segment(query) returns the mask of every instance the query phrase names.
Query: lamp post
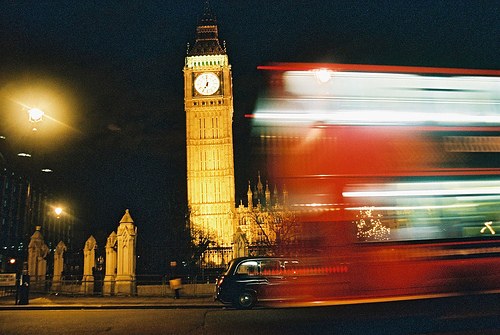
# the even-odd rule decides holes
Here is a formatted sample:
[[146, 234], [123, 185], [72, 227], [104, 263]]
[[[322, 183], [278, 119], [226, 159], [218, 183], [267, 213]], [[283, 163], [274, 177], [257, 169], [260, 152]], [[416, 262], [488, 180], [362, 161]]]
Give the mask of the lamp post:
[[63, 213], [63, 209], [61, 207], [57, 207], [55, 208], [54, 209], [54, 213], [56, 217], [55, 225], [54, 230], [54, 243], [57, 243], [59, 239], [60, 240], [64, 240], [65, 238], [65, 228], [67, 228], [62, 226], [67, 223], [60, 219]]
[[6, 164], [4, 156], [5, 153], [2, 153], [4, 147], [3, 142], [5, 142], [6, 138], [5, 136], [1, 135], [0, 136], [0, 169], [4, 169], [6, 168]]
[[26, 182], [25, 195], [25, 208], [23, 234], [25, 240], [30, 237], [35, 227], [40, 226], [47, 230], [45, 226], [46, 220], [46, 213], [44, 208], [40, 214], [39, 212], [41, 207], [36, 205], [43, 201], [43, 196], [38, 187], [35, 192], [33, 187], [35, 178], [38, 180], [38, 185], [41, 185], [39, 175], [36, 173], [39, 160], [38, 156], [39, 151], [35, 148], [37, 144], [34, 137], [36, 132], [38, 131], [38, 126], [43, 120], [45, 114], [43, 110], [34, 107], [26, 108], [29, 123], [31, 128], [31, 134], [28, 146], [30, 147], [28, 152], [24, 152], [18, 153], [18, 157], [22, 157], [31, 158], [31, 162], [28, 164], [25, 178]]
[[44, 229], [46, 234], [45, 237], [51, 247], [55, 246], [59, 241], [64, 240], [67, 244], [65, 233], [65, 221], [63, 217], [66, 214], [62, 207], [58, 206], [52, 206], [47, 204], [47, 214], [46, 223]]
[[[32, 132], [36, 132], [38, 130], [36, 125], [42, 121], [45, 114], [43, 110], [35, 107], [32, 107], [27, 109], [28, 116], [28, 120], [32, 127]], [[32, 192], [30, 191], [33, 177], [34, 177], [34, 171], [36, 171], [35, 162], [34, 158], [36, 158], [36, 155], [32, 160], [28, 175], [29, 182], [27, 197], [28, 198], [30, 197]], [[32, 144], [31, 152], [35, 150], [34, 147], [36, 142], [31, 138]], [[33, 152], [27, 154], [27, 157], [33, 157]], [[35, 222], [34, 227], [39, 225], [41, 223]], [[33, 229], [28, 229], [29, 233]], [[22, 154], [18, 154], [19, 157]], [[28, 210], [31, 212], [31, 209]], [[31, 203], [31, 201], [28, 202]]]

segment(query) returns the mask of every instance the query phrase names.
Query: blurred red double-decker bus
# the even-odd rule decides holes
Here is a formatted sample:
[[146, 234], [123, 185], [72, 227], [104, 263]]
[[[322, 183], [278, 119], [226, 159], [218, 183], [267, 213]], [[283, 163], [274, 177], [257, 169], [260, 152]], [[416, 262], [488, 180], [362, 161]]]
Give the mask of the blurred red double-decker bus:
[[253, 132], [262, 145], [269, 172], [277, 183], [285, 185], [288, 192], [288, 205], [301, 217], [303, 242], [312, 247], [309, 256], [321, 258], [322, 268], [340, 264], [347, 270], [321, 277], [322, 286], [315, 286], [319, 296], [368, 296], [500, 290], [500, 144], [500, 71], [459, 69], [336, 64], [273, 64], [260, 67], [269, 79], [268, 89], [260, 98], [253, 117]]

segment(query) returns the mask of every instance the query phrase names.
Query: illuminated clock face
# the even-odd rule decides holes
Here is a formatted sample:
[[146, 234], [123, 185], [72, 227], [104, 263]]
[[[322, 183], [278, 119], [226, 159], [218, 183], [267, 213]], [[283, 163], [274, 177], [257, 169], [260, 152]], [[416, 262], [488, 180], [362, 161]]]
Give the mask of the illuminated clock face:
[[206, 72], [197, 76], [194, 82], [194, 86], [197, 92], [202, 95], [211, 95], [218, 91], [220, 85], [220, 81], [217, 75], [211, 72]]

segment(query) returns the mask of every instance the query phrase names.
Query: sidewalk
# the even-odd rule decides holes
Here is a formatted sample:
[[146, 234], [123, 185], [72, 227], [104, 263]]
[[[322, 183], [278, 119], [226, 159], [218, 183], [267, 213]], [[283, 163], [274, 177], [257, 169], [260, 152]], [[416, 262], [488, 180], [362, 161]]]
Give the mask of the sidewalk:
[[143, 308], [220, 308], [224, 305], [213, 301], [213, 298], [207, 296], [201, 297], [181, 296], [180, 300], [172, 297], [149, 297], [127, 296], [112, 296], [108, 297], [98, 296], [85, 296], [46, 294], [35, 294], [30, 294], [29, 305], [15, 305], [15, 296], [10, 296], [0, 297], [0, 310], [25, 310], [48, 309], [120, 309]]

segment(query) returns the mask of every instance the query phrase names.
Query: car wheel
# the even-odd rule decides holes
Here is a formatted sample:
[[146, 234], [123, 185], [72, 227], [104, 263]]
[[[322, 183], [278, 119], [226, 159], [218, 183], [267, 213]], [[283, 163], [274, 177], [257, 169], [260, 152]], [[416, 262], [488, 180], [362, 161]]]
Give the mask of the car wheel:
[[241, 309], [248, 309], [252, 308], [255, 304], [257, 299], [255, 293], [251, 291], [242, 291], [238, 296], [236, 300], [235, 307]]

